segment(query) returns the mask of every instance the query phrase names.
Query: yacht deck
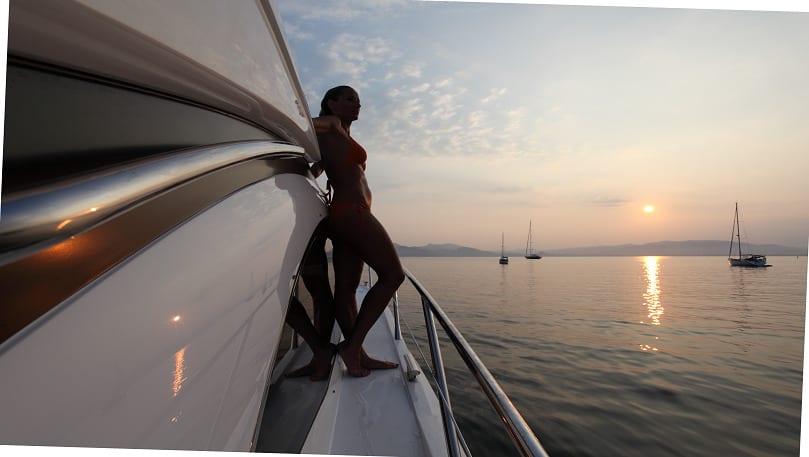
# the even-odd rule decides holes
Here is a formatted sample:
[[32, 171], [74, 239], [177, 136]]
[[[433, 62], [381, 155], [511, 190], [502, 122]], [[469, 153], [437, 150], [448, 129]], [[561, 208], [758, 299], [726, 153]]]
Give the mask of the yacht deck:
[[[372, 357], [399, 362], [400, 367], [396, 369], [372, 371], [368, 377], [356, 378], [347, 375], [343, 362], [336, 355], [329, 380], [314, 382], [306, 378], [281, 378], [273, 381], [264, 415], [265, 420], [256, 450], [260, 452], [298, 452], [310, 454], [371, 455], [393, 455], [406, 457], [441, 456], [447, 455], [440, 405], [422, 371], [413, 381], [408, 381], [406, 356], [410, 358], [410, 366], [423, 371], [412, 358], [404, 342], [395, 340], [393, 315], [388, 308], [375, 324], [366, 338], [364, 347]], [[303, 343], [300, 348], [281, 362], [286, 364], [281, 371], [286, 372], [308, 362], [312, 352]], [[340, 332], [336, 327], [331, 341], [339, 340]], [[358, 293], [360, 302], [365, 289], [362, 285]]]

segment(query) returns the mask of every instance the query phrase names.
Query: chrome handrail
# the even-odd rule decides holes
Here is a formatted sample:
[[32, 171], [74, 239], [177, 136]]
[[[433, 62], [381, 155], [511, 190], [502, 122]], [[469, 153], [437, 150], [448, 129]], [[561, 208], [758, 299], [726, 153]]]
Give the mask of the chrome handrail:
[[[438, 304], [409, 270], [405, 269], [406, 276], [421, 297], [425, 315], [434, 364], [441, 363], [440, 356], [440, 350], [437, 360], [433, 347], [433, 340], [438, 350], [438, 340], [434, 325], [430, 325], [434, 316], [438, 320], [460, 355], [488, 398], [490, 403], [498, 414], [513, 442], [522, 456], [531, 457], [547, 457], [548, 455], [527, 423], [508, 397], [465, 339]], [[438, 377], [439, 388], [445, 395], [448, 403], [449, 395], [445, 379]], [[449, 444], [454, 435], [454, 427], [450, 433], [451, 425], [446, 431]], [[457, 455], [457, 447], [455, 450], [456, 454], [452, 454], [452, 444], [449, 445], [450, 455]], [[443, 375], [443, 364], [440, 371]], [[398, 328], [398, 321], [394, 324]], [[447, 422], [445, 418], [445, 427]]]
[[65, 183], [44, 189], [7, 196], [0, 207], [0, 253], [52, 239], [65, 239], [90, 227], [120, 210], [135, 204], [160, 192], [209, 172], [264, 156], [303, 156], [303, 148], [291, 144], [260, 140], [220, 144], [189, 149], [171, 156], [152, 159], [101, 174], [90, 179]]
[[401, 331], [399, 310], [398, 299], [398, 293], [394, 292], [392, 299], [393, 310], [394, 320], [394, 339], [397, 341], [401, 340]]
[[453, 423], [453, 415], [442, 355], [437, 333], [435, 327], [434, 316], [431, 309], [431, 305], [427, 300], [423, 294], [421, 298], [433, 366], [433, 371], [440, 394], [445, 400], [441, 405], [445, 430], [445, 434], [449, 456], [454, 457], [458, 457], [458, 441]]

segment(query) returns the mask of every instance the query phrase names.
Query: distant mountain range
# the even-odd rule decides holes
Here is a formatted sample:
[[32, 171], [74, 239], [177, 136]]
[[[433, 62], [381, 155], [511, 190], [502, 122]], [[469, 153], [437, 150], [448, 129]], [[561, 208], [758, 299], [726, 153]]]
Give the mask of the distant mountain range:
[[494, 255], [492, 252], [485, 251], [453, 244], [429, 244], [425, 246], [417, 247], [404, 246], [395, 244], [397, 251], [401, 257], [488, 257]]
[[[628, 244], [608, 246], [597, 246], [561, 249], [557, 249], [537, 252], [542, 256], [556, 257], [569, 256], [642, 256], [647, 255], [670, 256], [728, 256], [729, 241], [715, 240], [688, 240], [686, 241], [664, 241], [642, 244]], [[486, 257], [499, 256], [500, 252], [488, 251], [452, 244], [430, 244], [418, 247], [404, 246], [396, 244], [396, 249], [401, 257]], [[750, 244], [743, 247], [751, 253], [762, 254], [770, 256], [807, 256], [807, 247], [798, 248], [771, 244]], [[507, 256], [521, 257], [525, 253], [515, 251], [506, 252]]]

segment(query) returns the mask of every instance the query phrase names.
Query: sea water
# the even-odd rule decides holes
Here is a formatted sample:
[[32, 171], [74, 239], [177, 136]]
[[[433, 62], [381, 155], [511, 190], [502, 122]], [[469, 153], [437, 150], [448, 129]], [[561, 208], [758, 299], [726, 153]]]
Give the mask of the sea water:
[[[511, 257], [509, 265], [498, 265], [497, 258], [402, 258], [404, 265], [418, 278], [461, 331], [517, 407], [551, 456], [797, 456], [799, 452], [807, 269], [807, 257], [771, 257], [769, 268], [730, 267], [722, 257], [547, 257], [537, 261]], [[451, 402], [473, 455], [500, 456], [515, 455], [507, 434], [446, 338], [441, 343], [452, 393]], [[423, 314], [415, 290], [405, 286], [398, 294], [405, 326], [421, 336], [424, 326]], [[425, 338], [406, 336], [414, 355], [430, 354]], [[425, 372], [430, 365], [420, 360]]]

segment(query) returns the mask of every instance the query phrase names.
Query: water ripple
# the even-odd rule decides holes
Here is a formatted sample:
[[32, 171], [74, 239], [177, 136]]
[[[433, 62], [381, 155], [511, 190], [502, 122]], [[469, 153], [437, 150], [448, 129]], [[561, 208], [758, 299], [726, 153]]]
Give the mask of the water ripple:
[[[806, 258], [770, 258], [773, 267], [765, 271], [729, 268], [724, 259], [712, 257], [631, 258], [546, 258], [535, 264], [516, 258], [504, 269], [490, 259], [408, 258], [403, 260], [448, 313], [553, 456], [715, 456], [723, 455], [769, 457], [797, 455], [799, 448], [804, 319], [806, 299]], [[509, 440], [459, 358], [444, 350], [453, 399], [465, 435], [474, 455], [511, 456]], [[418, 300], [401, 293], [400, 300], [416, 304], [411, 310], [403, 309], [403, 315], [411, 323], [420, 321]]]

